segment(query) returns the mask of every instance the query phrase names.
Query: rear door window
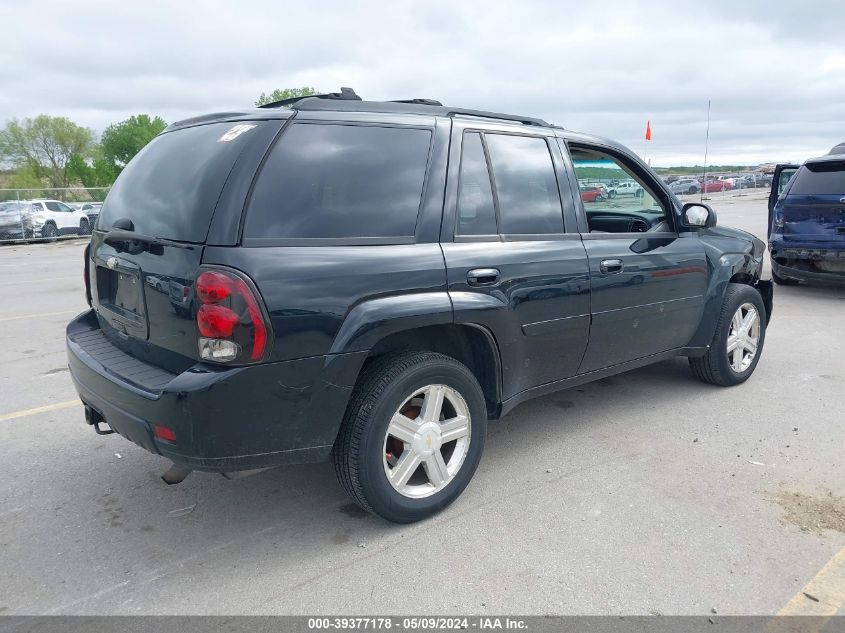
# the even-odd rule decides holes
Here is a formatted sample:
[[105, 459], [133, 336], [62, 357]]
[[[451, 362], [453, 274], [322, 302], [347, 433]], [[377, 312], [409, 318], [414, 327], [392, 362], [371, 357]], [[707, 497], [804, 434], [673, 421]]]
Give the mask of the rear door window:
[[359, 125], [293, 123], [283, 134], [272, 150], [257, 179], [247, 210], [244, 232], [245, 239], [389, 238], [414, 236], [420, 206], [432, 135], [429, 129]]
[[490, 157], [499, 209], [500, 221], [499, 232], [503, 234], [554, 234], [563, 233], [563, 218], [560, 198], [551, 155], [545, 138], [496, 134], [484, 134]]
[[214, 210], [226, 179], [245, 145], [257, 133], [254, 128], [266, 124], [262, 121], [238, 122], [229, 121], [184, 128], [159, 135], [141, 150], [123, 170], [110, 191], [98, 219], [98, 228], [108, 230], [114, 221], [120, 218], [126, 218], [132, 221], [138, 233], [180, 241], [203, 242], [208, 232]]
[[795, 177], [795, 181], [789, 191], [790, 195], [845, 195], [845, 163], [839, 162], [826, 162], [806, 165], [800, 169]]
[[488, 168], [480, 134], [476, 132], [464, 133], [459, 181], [460, 186], [458, 205], [459, 220], [457, 234], [462, 235], [497, 235], [497, 226], [495, 208]]

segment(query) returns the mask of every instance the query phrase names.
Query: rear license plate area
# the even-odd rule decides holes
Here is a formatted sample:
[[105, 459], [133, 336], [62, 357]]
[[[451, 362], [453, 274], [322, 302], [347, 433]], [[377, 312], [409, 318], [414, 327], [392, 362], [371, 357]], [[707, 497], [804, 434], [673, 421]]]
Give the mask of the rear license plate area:
[[122, 267], [114, 269], [104, 267], [98, 265], [96, 269], [97, 289], [100, 315], [120, 333], [146, 339], [147, 327], [142, 286], [140, 279], [140, 272]]

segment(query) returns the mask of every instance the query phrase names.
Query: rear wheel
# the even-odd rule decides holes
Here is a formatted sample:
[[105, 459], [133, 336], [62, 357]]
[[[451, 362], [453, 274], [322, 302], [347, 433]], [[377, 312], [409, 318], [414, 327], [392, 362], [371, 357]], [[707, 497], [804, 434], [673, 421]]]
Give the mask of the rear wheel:
[[88, 235], [91, 233], [90, 224], [87, 219], [82, 219], [80, 222], [79, 235]]
[[731, 386], [740, 384], [749, 378], [755, 369], [761, 355], [765, 338], [766, 312], [761, 296], [753, 287], [742, 284], [728, 284], [712, 343], [706, 355], [689, 359], [690, 366], [695, 376], [705, 382], [722, 386]]
[[690, 186], [687, 193], [691, 195], [696, 193], [696, 189], [694, 186]]
[[449, 357], [429, 351], [387, 357], [377, 360], [365, 370], [354, 392], [332, 454], [338, 480], [352, 499], [360, 506], [390, 521], [405, 523], [421, 520], [436, 513], [458, 497], [472, 478], [481, 456], [485, 438], [487, 413], [483, 393], [473, 374], [464, 365]]

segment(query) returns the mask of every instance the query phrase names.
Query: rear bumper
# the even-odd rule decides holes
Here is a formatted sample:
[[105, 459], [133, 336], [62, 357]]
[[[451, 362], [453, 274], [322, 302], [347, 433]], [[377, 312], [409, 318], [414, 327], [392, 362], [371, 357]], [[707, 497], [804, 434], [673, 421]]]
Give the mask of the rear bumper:
[[[198, 363], [181, 374], [171, 374], [129, 358], [117, 348], [103, 351], [109, 344], [99, 340], [96, 348], [90, 343], [91, 333], [100, 328], [92, 310], [79, 316], [68, 325], [66, 338], [70, 371], [75, 386], [83, 403], [96, 410], [114, 431], [150, 452], [162, 455], [183, 466], [196, 470], [227, 472], [287, 464], [322, 460], [328, 457], [344, 413], [354, 383], [366, 353], [331, 355], [245, 367], [225, 368]], [[176, 442], [168, 442], [153, 436], [154, 425], [163, 425], [175, 431]], [[120, 357], [118, 363], [106, 359]]]
[[[845, 284], [845, 248], [819, 248], [817, 244], [809, 245], [788, 244], [781, 240], [772, 240], [770, 244], [770, 252], [773, 272], [781, 278], [829, 284]], [[838, 270], [822, 270], [826, 267], [834, 267]]]

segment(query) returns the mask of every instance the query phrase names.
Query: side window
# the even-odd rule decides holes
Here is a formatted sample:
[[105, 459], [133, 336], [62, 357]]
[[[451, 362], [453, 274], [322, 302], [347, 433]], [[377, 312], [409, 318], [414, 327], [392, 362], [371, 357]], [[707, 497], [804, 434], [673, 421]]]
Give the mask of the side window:
[[44, 204], [49, 211], [58, 212], [62, 211], [61, 210], [61, 209], [58, 204], [59, 203], [53, 202], [45, 202]]
[[303, 123], [291, 125], [283, 134], [272, 150], [258, 177], [247, 211], [244, 232], [245, 238], [313, 238], [410, 237], [414, 235], [426, 171], [432, 134], [428, 129]]
[[574, 146], [570, 150], [581, 198], [590, 232], [619, 232], [672, 231], [671, 216], [652, 191], [649, 181], [638, 175], [617, 158], [597, 149]]
[[503, 234], [548, 234], [563, 233], [563, 220], [561, 203], [551, 155], [545, 138], [494, 134], [486, 134], [485, 138], [489, 152], [496, 190], [500, 221], [499, 232]]
[[61, 203], [57, 203], [60, 211], [69, 213], [75, 211], [71, 207], [65, 204]]
[[494, 202], [488, 169], [480, 134], [476, 132], [464, 134], [462, 148], [459, 182], [458, 210], [459, 218], [457, 233], [461, 235], [496, 235], [497, 229]]

